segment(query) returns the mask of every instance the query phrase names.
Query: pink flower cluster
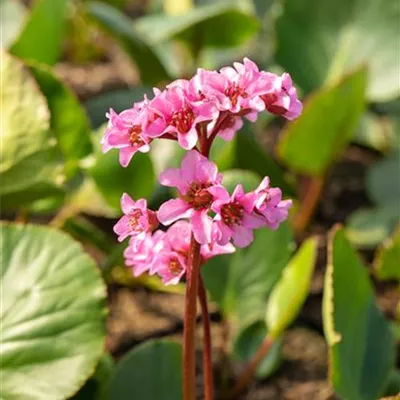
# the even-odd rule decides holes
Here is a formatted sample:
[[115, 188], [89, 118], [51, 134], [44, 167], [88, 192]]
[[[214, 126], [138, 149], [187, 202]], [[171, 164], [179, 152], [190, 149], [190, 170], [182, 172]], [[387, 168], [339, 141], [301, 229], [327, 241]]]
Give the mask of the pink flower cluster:
[[226, 140], [232, 140], [235, 134], [243, 125], [242, 117], [254, 122], [257, 118], [258, 113], [267, 110], [273, 114], [280, 115], [290, 120], [300, 115], [302, 108], [289, 74], [285, 73], [281, 76], [260, 70], [254, 62], [246, 58], [242, 63], [234, 63], [234, 67], [224, 67], [219, 72], [199, 69], [194, 77], [189, 80], [180, 79], [173, 82], [163, 91], [154, 88], [154, 98], [150, 100], [146, 98], [142, 102], [134, 104], [132, 108], [117, 114], [111, 109], [107, 115], [109, 122], [102, 143], [105, 152], [115, 147], [120, 150], [120, 164], [126, 168], [135, 152], [149, 152], [151, 141], [157, 138], [174, 139], [186, 150], [194, 149], [199, 139], [199, 131], [204, 132], [208, 138], [216, 134]]
[[[160, 184], [177, 188], [179, 196], [162, 204], [155, 220], [155, 212], [146, 208], [146, 202], [142, 199], [135, 202], [126, 194], [122, 196], [121, 207], [125, 215], [118, 221], [114, 228], [120, 240], [130, 236], [129, 245], [125, 252], [126, 264], [132, 266], [134, 275], [138, 275], [146, 271], [152, 274], [156, 273], [161, 276], [165, 284], [176, 284], [186, 271], [191, 233], [201, 246], [201, 255], [203, 261], [220, 254], [235, 252], [235, 246], [243, 248], [249, 245], [253, 240], [253, 230], [265, 227], [276, 229], [287, 217], [292, 200], [283, 200], [280, 188], [270, 188], [268, 176], [264, 179], [256, 190], [245, 193], [241, 185], [237, 185], [231, 196], [222, 184], [222, 177], [215, 164], [195, 150], [191, 150], [184, 156], [180, 168], [167, 170], [160, 175]], [[172, 225], [166, 232], [159, 230], [152, 233], [160, 221], [165, 226]]]
[[[191, 236], [199, 243], [202, 264], [213, 256], [235, 252], [235, 247], [246, 248], [253, 240], [253, 230], [262, 228], [277, 229], [280, 223], [287, 218], [291, 200], [282, 200], [282, 190], [270, 186], [269, 178], [265, 177], [256, 189], [247, 193], [238, 184], [231, 195], [223, 185], [223, 176], [219, 173], [216, 165], [207, 158], [213, 140], [218, 135], [230, 141], [243, 124], [242, 117], [254, 122], [259, 112], [266, 110], [289, 119], [296, 118], [301, 112], [302, 107], [288, 74], [278, 75], [262, 71], [250, 60], [244, 59], [244, 63], [235, 63], [233, 67], [222, 68], [219, 72], [199, 69], [193, 79], [173, 81], [164, 91], [154, 90], [155, 98], [134, 104], [133, 108], [117, 114], [111, 109], [108, 115], [109, 123], [102, 142], [104, 152], [114, 148], [119, 148], [121, 165], [127, 166], [135, 152], [149, 152], [151, 141], [157, 138], [174, 139], [187, 151], [179, 168], [170, 168], [160, 174], [159, 181], [161, 185], [176, 189], [178, 196], [162, 204], [157, 212], [148, 209], [146, 200], [133, 201], [126, 193], [121, 197], [121, 207], [124, 214], [113, 228], [120, 242], [130, 237], [128, 246], [124, 254], [127, 265], [132, 267], [135, 277], [145, 272], [159, 275], [165, 284], [177, 284], [187, 270]], [[159, 222], [169, 229], [156, 231]]]

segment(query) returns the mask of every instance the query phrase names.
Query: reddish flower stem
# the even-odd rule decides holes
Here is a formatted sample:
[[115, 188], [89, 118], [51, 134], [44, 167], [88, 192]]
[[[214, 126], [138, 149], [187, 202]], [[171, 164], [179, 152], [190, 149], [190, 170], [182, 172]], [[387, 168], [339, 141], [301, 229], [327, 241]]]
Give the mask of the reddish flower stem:
[[226, 399], [234, 399], [238, 398], [241, 393], [249, 384], [253, 378], [255, 372], [258, 366], [261, 362], [267, 355], [271, 347], [274, 342], [269, 336], [266, 336], [263, 342], [252, 359], [247, 367], [244, 371], [239, 377], [235, 385], [231, 391], [227, 393]]
[[293, 224], [293, 229], [296, 235], [303, 233], [307, 227], [313, 215], [321, 197], [324, 185], [324, 176], [320, 177], [310, 177], [306, 182], [304, 190], [304, 194], [299, 207], [293, 219], [292, 226]]
[[213, 379], [212, 356], [212, 347], [211, 336], [210, 321], [207, 300], [207, 296], [203, 281], [200, 274], [199, 281], [198, 292], [198, 296], [201, 308], [202, 313], [203, 327], [203, 376], [204, 396], [204, 400], [213, 400]]
[[195, 352], [195, 341], [196, 319], [196, 307], [199, 277], [200, 261], [200, 244], [196, 242], [192, 234], [190, 246], [188, 265], [185, 304], [184, 326], [183, 343], [183, 400], [196, 400]]

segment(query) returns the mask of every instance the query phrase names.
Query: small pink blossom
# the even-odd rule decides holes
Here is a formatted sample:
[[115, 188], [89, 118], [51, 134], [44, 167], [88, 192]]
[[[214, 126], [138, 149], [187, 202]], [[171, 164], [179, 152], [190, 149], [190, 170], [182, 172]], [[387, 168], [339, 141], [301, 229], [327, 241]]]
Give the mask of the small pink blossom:
[[121, 242], [130, 235], [140, 240], [145, 237], [146, 233], [156, 228], [158, 224], [156, 213], [147, 208], [147, 202], [145, 199], [141, 199], [135, 202], [130, 196], [124, 193], [121, 198], [121, 208], [124, 214], [114, 226], [114, 231], [118, 236], [118, 240]]
[[163, 204], [158, 211], [158, 217], [161, 223], [165, 225], [169, 225], [179, 219], [189, 218], [192, 225], [195, 238], [200, 244], [210, 243], [212, 230], [212, 219], [208, 214], [211, 205], [215, 198], [211, 191], [213, 187], [221, 183], [222, 177], [218, 172], [216, 165], [196, 151], [192, 150], [186, 154], [182, 161], [180, 169], [168, 169], [161, 174], [158, 181], [164, 186], [175, 187], [179, 190], [180, 197], [176, 199], [172, 199]]
[[284, 116], [287, 120], [292, 120], [298, 117], [302, 111], [302, 104], [298, 98], [296, 88], [293, 86], [291, 78], [289, 74], [285, 73], [280, 77], [267, 72], [262, 72], [262, 79], [273, 82], [271, 90], [261, 96], [262, 100], [263, 100], [268, 111], [274, 114]]
[[152, 140], [145, 132], [149, 117], [147, 106], [148, 102], [146, 98], [144, 102], [138, 103], [131, 109], [126, 110], [118, 114], [112, 109], [106, 114], [109, 119], [108, 126], [102, 140], [103, 152], [107, 152], [112, 148], [116, 148], [120, 151], [119, 156], [120, 164], [125, 167], [128, 165], [134, 154], [138, 151], [144, 153], [148, 152], [150, 148], [149, 144]]
[[176, 134], [180, 146], [187, 150], [194, 148], [198, 139], [198, 134], [197, 127], [199, 123], [213, 120], [217, 115], [217, 111], [211, 102], [201, 102], [197, 104], [192, 103], [186, 98], [184, 90], [177, 85], [166, 90], [154, 98], [151, 102], [149, 106], [152, 110], [159, 118], [155, 119], [148, 127], [149, 135], [154, 138], [159, 137], [167, 133]]
[[237, 185], [231, 197], [226, 189], [220, 186], [209, 190], [216, 196], [217, 200], [212, 203], [212, 210], [217, 214], [214, 218], [218, 229], [217, 242], [221, 245], [225, 245], [232, 237], [233, 244], [239, 247], [247, 247], [253, 240], [253, 229], [259, 228], [265, 225], [264, 219], [253, 212], [258, 196], [255, 192], [244, 193], [242, 185]]
[[282, 200], [282, 191], [278, 188], [271, 188], [269, 178], [265, 177], [255, 192], [258, 196], [255, 207], [258, 212], [264, 217], [269, 228], [274, 230], [278, 228], [280, 223], [287, 219], [288, 215], [288, 211], [292, 205], [292, 200]]
[[159, 230], [152, 235], [151, 233], [146, 233], [142, 239], [138, 239], [137, 237], [133, 237], [130, 239], [128, 247], [124, 251], [125, 264], [132, 267], [133, 275], [136, 277], [151, 269], [159, 254], [164, 248], [166, 244], [164, 240], [165, 233]]

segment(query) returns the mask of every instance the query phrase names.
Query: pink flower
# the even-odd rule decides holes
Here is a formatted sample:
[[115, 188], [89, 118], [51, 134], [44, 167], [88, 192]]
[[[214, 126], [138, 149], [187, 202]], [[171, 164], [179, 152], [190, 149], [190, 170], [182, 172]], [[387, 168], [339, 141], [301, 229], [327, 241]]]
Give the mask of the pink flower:
[[217, 214], [214, 218], [218, 229], [217, 242], [221, 245], [226, 245], [232, 237], [234, 245], [241, 247], [247, 247], [253, 240], [253, 229], [262, 227], [265, 223], [262, 217], [257, 215], [253, 212], [258, 196], [255, 192], [245, 194], [241, 185], [237, 185], [231, 197], [226, 189], [222, 186], [209, 189], [218, 199], [212, 203], [212, 210]]
[[126, 237], [131, 236], [135, 237], [139, 240], [145, 237], [146, 233], [156, 228], [158, 224], [156, 213], [148, 209], [147, 208], [147, 203], [145, 199], [141, 199], [135, 202], [130, 196], [124, 193], [121, 198], [121, 209], [125, 215], [121, 217], [114, 227], [114, 231], [118, 236], [119, 242], [123, 241]]
[[261, 96], [261, 97], [265, 104], [266, 109], [273, 114], [284, 116], [287, 120], [292, 120], [298, 117], [302, 111], [302, 105], [297, 96], [296, 88], [293, 86], [291, 78], [289, 74], [285, 73], [280, 77], [267, 72], [262, 72], [262, 79], [273, 82], [271, 90]]
[[144, 153], [148, 152], [150, 148], [149, 144], [152, 140], [145, 132], [147, 124], [149, 120], [149, 113], [147, 108], [148, 100], [146, 99], [142, 102], [137, 104], [131, 109], [126, 110], [118, 114], [110, 108], [110, 112], [106, 115], [109, 119], [108, 126], [102, 140], [103, 152], [107, 152], [112, 148], [117, 148], [120, 152], [119, 156], [120, 164], [125, 167], [128, 165], [134, 154], [138, 151]]
[[202, 122], [210, 121], [217, 117], [217, 111], [211, 102], [199, 102], [199, 104], [192, 103], [186, 98], [184, 90], [178, 86], [173, 86], [155, 97], [150, 103], [150, 107], [160, 118], [155, 119], [148, 127], [148, 132], [151, 137], [159, 137], [167, 133], [177, 134], [178, 141], [181, 147], [187, 150], [192, 149], [196, 145], [198, 138], [197, 125]]
[[201, 244], [211, 243], [212, 223], [212, 219], [208, 214], [211, 205], [215, 198], [211, 189], [216, 185], [221, 183], [222, 177], [218, 172], [216, 165], [196, 151], [192, 150], [186, 154], [181, 163], [181, 168], [175, 169], [168, 169], [161, 174], [158, 181], [164, 186], [175, 187], [179, 190], [180, 197], [176, 199], [172, 199], [163, 204], [158, 211], [158, 217], [161, 223], [165, 225], [169, 225], [179, 219], [189, 218], [193, 228], [193, 233], [197, 242]]
[[141, 240], [136, 237], [131, 238], [128, 246], [124, 252], [125, 264], [132, 267], [133, 275], [136, 277], [151, 269], [158, 256], [165, 246], [164, 237], [165, 233], [159, 230], [152, 234], [147, 232]]
[[258, 212], [264, 217], [269, 228], [274, 230], [278, 228], [280, 223], [287, 219], [288, 215], [288, 211], [292, 204], [292, 200], [282, 200], [282, 191], [278, 188], [272, 188], [269, 186], [270, 182], [268, 177], [265, 177], [256, 190], [258, 196], [255, 207]]

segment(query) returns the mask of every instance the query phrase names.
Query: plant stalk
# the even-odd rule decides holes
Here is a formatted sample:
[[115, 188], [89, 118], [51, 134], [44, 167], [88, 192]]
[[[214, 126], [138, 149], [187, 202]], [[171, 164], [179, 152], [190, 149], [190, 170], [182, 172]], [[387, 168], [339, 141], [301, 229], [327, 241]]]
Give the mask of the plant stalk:
[[195, 350], [196, 312], [200, 265], [200, 244], [196, 242], [192, 233], [191, 238], [188, 265], [185, 304], [184, 326], [183, 343], [183, 400], [196, 400], [196, 385]]
[[268, 336], [266, 336], [263, 342], [251, 360], [247, 367], [239, 377], [232, 391], [228, 392], [226, 399], [237, 399], [242, 392], [250, 383], [253, 378], [255, 372], [257, 368], [261, 362], [267, 355], [273, 343], [273, 339]]
[[207, 295], [202, 278], [200, 273], [198, 291], [198, 296], [201, 308], [202, 313], [203, 327], [203, 376], [204, 396], [204, 400], [213, 400], [213, 377], [212, 356], [212, 352], [211, 331], [209, 314], [207, 300]]
[[310, 177], [308, 181], [305, 186], [304, 195], [302, 199], [298, 209], [293, 219], [293, 229], [296, 235], [303, 233], [307, 227], [311, 219], [315, 212], [317, 206], [321, 197], [324, 185], [324, 177], [323, 176], [319, 177]]

